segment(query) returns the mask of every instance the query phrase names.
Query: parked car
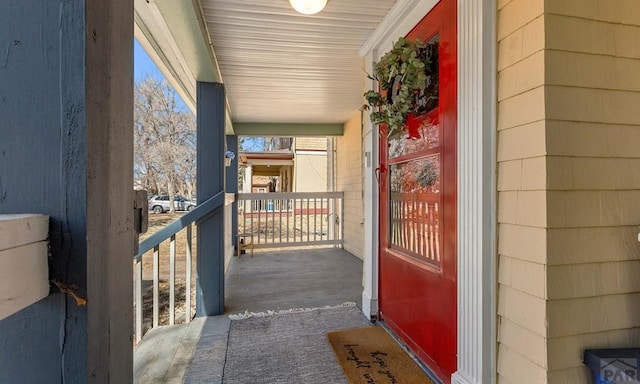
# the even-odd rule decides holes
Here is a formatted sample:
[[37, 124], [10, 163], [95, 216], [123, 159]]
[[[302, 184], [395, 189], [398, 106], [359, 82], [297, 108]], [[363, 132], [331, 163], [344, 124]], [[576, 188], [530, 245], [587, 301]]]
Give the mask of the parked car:
[[[156, 195], [150, 198], [148, 202], [148, 207], [149, 211], [157, 214], [167, 212], [170, 210], [169, 199], [169, 195]], [[196, 202], [179, 195], [174, 196], [174, 209], [177, 211], [190, 211], [196, 206]]]

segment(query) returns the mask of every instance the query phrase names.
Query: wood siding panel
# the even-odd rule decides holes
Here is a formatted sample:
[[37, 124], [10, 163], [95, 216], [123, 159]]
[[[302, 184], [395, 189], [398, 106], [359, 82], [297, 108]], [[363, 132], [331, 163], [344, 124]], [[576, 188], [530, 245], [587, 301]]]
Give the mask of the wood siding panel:
[[636, 238], [638, 231], [638, 226], [631, 226], [572, 228], [555, 228], [547, 230], [547, 248], [553, 251], [547, 255], [549, 265], [572, 265], [586, 263], [606, 263], [622, 261], [632, 261], [638, 259], [637, 253], [638, 243]]
[[[613, 330], [634, 330], [640, 322], [640, 296], [636, 293], [598, 296], [593, 297], [552, 300], [548, 302], [548, 315], [549, 325], [548, 332], [550, 337], [595, 333]], [[549, 285], [555, 282], [549, 281]], [[574, 353], [580, 353], [574, 349]]]
[[498, 275], [499, 277], [498, 283], [502, 285], [507, 286], [519, 291], [538, 298], [546, 298], [546, 293], [545, 284], [540, 283], [546, 281], [546, 269], [543, 264], [520, 260], [501, 255]]
[[[593, 20], [549, 14], [545, 16], [545, 49], [573, 52], [579, 52], [598, 55], [603, 55], [620, 58], [640, 59], [640, 25], [631, 25], [615, 24]], [[603, 7], [616, 8], [616, 3], [603, 3]], [[637, 9], [640, 4], [636, 4]]]
[[554, 283], [549, 285], [547, 290], [549, 299], [559, 299], [582, 298], [629, 293], [640, 292], [640, 260], [625, 261], [553, 266], [548, 266], [548, 279]]
[[498, 40], [501, 40], [507, 36], [521, 29], [543, 13], [544, 1], [536, 0], [537, 1], [525, 0], [514, 0], [507, 4], [498, 11], [497, 34]]
[[498, 132], [498, 150], [497, 156], [499, 162], [510, 160], [522, 159], [543, 156], [546, 154], [546, 131], [545, 122], [541, 120], [537, 122], [529, 124], [502, 130]]
[[498, 103], [498, 129], [501, 130], [541, 121], [545, 119], [545, 90], [542, 86], [504, 100]]
[[564, 0], [560, 1], [547, 1], [545, 5], [545, 13], [569, 16], [586, 19], [602, 21], [617, 24], [640, 25], [640, 13], [638, 13], [638, 5], [637, 0], [617, 0], [614, 2], [615, 6], [609, 4], [600, 0]]
[[534, 89], [543, 85], [545, 81], [544, 76], [545, 52], [541, 50], [528, 57], [527, 57], [511, 66], [504, 69], [499, 73], [498, 80], [500, 86], [498, 89], [498, 102], [523, 93], [530, 90]]
[[637, 126], [602, 123], [566, 121], [547, 121], [546, 142], [547, 154], [557, 156], [587, 157], [630, 158], [640, 158], [638, 152], [640, 148], [637, 143], [640, 142], [640, 130]]
[[[498, 306], [498, 315], [506, 318], [524, 328], [544, 338], [547, 333], [546, 299], [536, 297], [517, 290], [505, 285], [501, 284], [498, 293], [500, 298]], [[525, 355], [527, 351], [518, 351]]]
[[545, 69], [543, 1], [504, 0], [498, 2], [498, 59], [498, 117], [497, 121], [498, 255], [498, 350], [497, 373], [499, 383], [545, 383], [547, 374], [546, 337], [546, 268], [546, 180]]
[[546, 367], [547, 361], [547, 346], [546, 339], [535, 333], [511, 321], [505, 317], [500, 324], [500, 331], [498, 335], [498, 341], [503, 344], [509, 349], [513, 351], [526, 351], [525, 358], [540, 367]]
[[548, 191], [546, 197], [548, 205], [548, 223], [550, 228], [603, 227], [640, 225], [640, 190], [631, 190], [611, 191], [605, 190], [587, 191], [573, 190], [571, 191]]
[[640, 184], [639, 157], [640, 119], [637, 112], [640, 99], [640, 3], [628, 0], [613, 2], [567, 0], [562, 2], [547, 1], [545, 12], [545, 54], [548, 198], [547, 289], [549, 382], [588, 382], [590, 373], [582, 363], [582, 354], [585, 348], [618, 348], [637, 345], [640, 333], [638, 312], [640, 285], [637, 278], [640, 266], [637, 254], [637, 228], [640, 223]]
[[640, 72], [640, 58], [628, 58], [605, 55], [596, 55], [588, 53], [553, 50], [546, 50], [544, 54], [547, 68], [550, 68], [546, 73], [546, 85], [560, 85], [574, 87], [611, 90], [634, 91], [640, 91], [640, 76], [636, 75]]
[[567, 336], [550, 338], [547, 345], [549, 356], [549, 368], [552, 369], [562, 370], [568, 367], [583, 368], [583, 361], [581, 355], [574, 352], [581, 349], [594, 347], [601, 348], [629, 348], [636, 347], [640, 342], [640, 332], [637, 328], [631, 330], [627, 329]]
[[498, 236], [500, 240], [498, 244], [498, 251], [500, 255], [504, 255], [509, 257], [538, 264], [545, 264], [547, 257], [546, 251], [547, 243], [547, 232], [546, 228], [539, 228], [501, 223], [499, 227], [499, 231]]
[[621, 191], [628, 190], [636, 190], [640, 188], [640, 159], [634, 158], [616, 158], [570, 157], [547, 157], [548, 171], [547, 178], [550, 190], [617, 190]]
[[546, 210], [540, 208], [546, 206], [546, 193], [543, 191], [516, 191], [512, 192], [498, 192], [499, 203], [498, 220], [501, 223], [514, 224], [532, 227], [545, 228], [547, 220], [546, 215]]
[[499, 358], [497, 368], [498, 374], [510, 382], [521, 384], [538, 384], [547, 383], [547, 373], [546, 369], [534, 363], [526, 357], [526, 354], [522, 354], [512, 349], [508, 348], [505, 344], [501, 343], [498, 347], [498, 354]]
[[497, 61], [498, 63], [498, 70], [501, 71], [510, 66], [522, 60], [531, 55], [544, 49], [544, 19], [541, 15], [530, 23], [506, 37], [498, 41], [498, 49], [499, 53]]

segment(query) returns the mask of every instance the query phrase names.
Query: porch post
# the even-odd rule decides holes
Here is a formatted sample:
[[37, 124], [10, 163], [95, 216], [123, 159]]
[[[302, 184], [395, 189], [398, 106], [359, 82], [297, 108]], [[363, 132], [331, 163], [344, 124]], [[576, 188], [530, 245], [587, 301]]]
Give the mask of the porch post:
[[495, 237], [496, 230], [495, 137], [496, 64], [495, 57], [496, 48], [495, 21], [496, 10], [495, 0], [482, 0], [478, 6], [478, 0], [458, 0], [458, 161], [458, 326], [457, 371], [452, 376], [452, 384], [496, 383], [495, 360], [496, 350], [495, 261], [496, 254]]
[[[226, 138], [227, 150], [233, 152], [236, 156], [231, 162], [230, 166], [226, 167], [226, 192], [236, 194], [238, 193], [238, 137], [235, 135], [228, 135]], [[238, 230], [238, 204], [236, 200], [232, 206], [232, 215], [231, 242], [234, 247], [237, 245], [236, 242]]]
[[[223, 84], [217, 83], [197, 82], [197, 189], [198, 205], [216, 194], [225, 190], [224, 183], [225, 172], [224, 159], [225, 137], [225, 93]], [[221, 209], [197, 223], [197, 248], [198, 254], [196, 288], [196, 313], [197, 317], [223, 314], [224, 308], [224, 211]]]
[[246, 193], [251, 193], [252, 191], [252, 166], [251, 164], [247, 164], [245, 170], [243, 186], [243, 192]]
[[134, 252], [133, 204], [133, 88], [133, 2], [114, 0], [52, 1], [23, 0], [18, 2], [2, 2], [0, 17], [0, 45], [3, 51], [0, 67], [0, 132], [0, 212], [10, 214], [41, 213], [49, 216], [49, 279], [69, 288], [80, 300], [52, 285], [47, 297], [0, 321], [0, 383], [132, 383], [133, 359], [132, 342], [132, 259]]

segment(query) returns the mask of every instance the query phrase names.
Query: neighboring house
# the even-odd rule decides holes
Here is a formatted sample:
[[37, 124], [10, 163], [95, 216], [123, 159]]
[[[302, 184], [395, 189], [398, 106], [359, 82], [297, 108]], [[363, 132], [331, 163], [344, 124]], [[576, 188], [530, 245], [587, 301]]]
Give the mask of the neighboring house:
[[293, 192], [323, 192], [327, 191], [327, 137], [296, 137], [294, 144], [294, 158], [295, 164], [294, 169]]
[[264, 192], [291, 192], [293, 183], [294, 155], [290, 150], [281, 151], [261, 152], [239, 152], [239, 166], [244, 168], [243, 175], [243, 189], [241, 192], [247, 193]]
[[327, 137], [296, 137], [291, 140], [290, 148], [259, 152], [239, 152], [239, 166], [244, 167], [243, 192], [322, 192], [327, 191]]
[[[640, 0], [377, 0], [329, 1], [324, 15], [302, 17], [289, 9], [287, 2], [159, 1], [133, 3], [119, 0], [87, 0], [82, 3], [27, 1], [9, 2], [0, 15], [0, 46], [5, 47], [0, 73], [0, 112], [4, 134], [0, 144], [0, 213], [36, 212], [50, 215], [50, 277], [74, 287], [88, 301], [83, 307], [53, 288], [49, 296], [0, 322], [0, 382], [131, 382], [131, 258], [133, 253], [132, 96], [132, 47], [134, 19], [137, 34], [190, 107], [198, 111], [199, 199], [213, 198], [224, 182], [224, 134], [231, 143], [237, 135], [330, 136], [327, 184], [345, 194], [345, 248], [363, 258], [362, 312], [385, 322], [444, 383], [590, 383], [591, 377], [581, 358], [585, 349], [640, 346], [640, 261], [637, 237], [640, 224]], [[422, 152], [397, 157], [361, 108], [363, 90], [378, 87], [366, 74], [401, 35], [439, 41], [440, 96], [437, 125], [440, 141]], [[417, 192], [393, 181], [405, 169], [428, 168], [438, 170], [439, 181]], [[221, 288], [197, 297], [203, 304], [224, 300]], [[286, 188], [297, 189], [292, 167]], [[317, 158], [308, 151], [307, 164], [314, 170]], [[214, 256], [198, 251], [198, 263]], [[294, 167], [293, 153], [280, 160]], [[199, 275], [199, 283], [210, 281], [212, 273]], [[197, 238], [217, 239], [219, 232]]]

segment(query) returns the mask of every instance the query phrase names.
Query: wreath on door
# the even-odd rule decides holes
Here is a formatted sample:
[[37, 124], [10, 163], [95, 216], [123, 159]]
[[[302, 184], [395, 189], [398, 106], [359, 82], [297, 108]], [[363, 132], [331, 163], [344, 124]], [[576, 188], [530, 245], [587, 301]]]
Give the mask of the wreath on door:
[[379, 127], [381, 134], [391, 138], [396, 138], [405, 135], [412, 139], [420, 138], [419, 128], [420, 124], [419, 116], [435, 108], [438, 103], [438, 71], [437, 64], [438, 42], [424, 44], [419, 39], [413, 40], [401, 37], [393, 46], [392, 50], [388, 52], [377, 62], [373, 66], [373, 75], [367, 73], [367, 77], [378, 82], [379, 90], [369, 90], [363, 94], [367, 102], [362, 108], [367, 109], [372, 108], [371, 121]]

